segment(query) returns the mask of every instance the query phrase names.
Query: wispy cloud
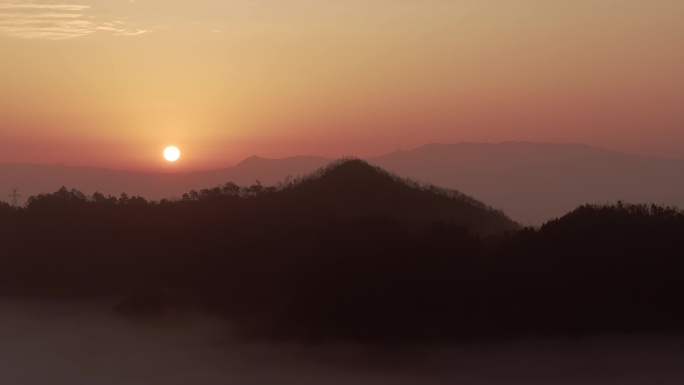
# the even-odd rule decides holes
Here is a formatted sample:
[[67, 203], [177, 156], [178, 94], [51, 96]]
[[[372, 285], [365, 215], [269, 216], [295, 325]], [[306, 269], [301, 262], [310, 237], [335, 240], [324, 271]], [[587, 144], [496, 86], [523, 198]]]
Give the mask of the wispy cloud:
[[52, 10], [75, 11], [79, 11], [86, 10], [90, 8], [90, 6], [86, 5], [60, 4], [42, 4], [30, 3], [9, 3], [0, 4], [0, 9], [19, 10], [23, 9], [32, 10], [38, 9], [43, 10]]
[[0, 0], [0, 34], [22, 38], [33, 38], [57, 40], [75, 38], [99, 32], [108, 32], [115, 36], [133, 36], [143, 34], [148, 31], [140, 29], [129, 29], [122, 21], [103, 21], [99, 19], [90, 5], [76, 4], [60, 4], [43, 0]]

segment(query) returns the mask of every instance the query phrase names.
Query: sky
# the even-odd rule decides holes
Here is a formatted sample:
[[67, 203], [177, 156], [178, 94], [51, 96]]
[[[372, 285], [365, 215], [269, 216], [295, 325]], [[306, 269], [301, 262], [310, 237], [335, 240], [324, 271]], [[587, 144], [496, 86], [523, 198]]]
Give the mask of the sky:
[[[118, 169], [184, 171], [228, 167], [253, 154], [273, 158], [297, 155], [371, 156], [432, 143], [526, 141], [586, 143], [642, 155], [684, 158], [684, 0], [221, 0], [0, 0], [0, 162], [87, 165]], [[181, 160], [171, 165], [163, 160], [162, 151], [166, 145], [177, 145], [182, 151]]]

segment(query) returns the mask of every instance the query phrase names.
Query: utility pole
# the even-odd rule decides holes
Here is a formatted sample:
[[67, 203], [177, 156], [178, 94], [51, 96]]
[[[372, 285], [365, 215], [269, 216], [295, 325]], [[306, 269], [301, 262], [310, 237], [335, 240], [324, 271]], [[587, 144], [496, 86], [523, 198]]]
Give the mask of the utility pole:
[[18, 199], [21, 195], [18, 194], [18, 188], [13, 188], [13, 191], [11, 195], [8, 196], [12, 198], [12, 207], [16, 208], [17, 206], [18, 208]]

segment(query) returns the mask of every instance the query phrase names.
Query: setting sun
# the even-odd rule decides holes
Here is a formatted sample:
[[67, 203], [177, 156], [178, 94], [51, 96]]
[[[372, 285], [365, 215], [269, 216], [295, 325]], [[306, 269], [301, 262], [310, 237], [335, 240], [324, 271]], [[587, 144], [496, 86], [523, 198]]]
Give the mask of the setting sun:
[[169, 162], [173, 162], [177, 161], [180, 157], [180, 151], [177, 147], [173, 146], [169, 146], [164, 150], [163, 155], [165, 159]]

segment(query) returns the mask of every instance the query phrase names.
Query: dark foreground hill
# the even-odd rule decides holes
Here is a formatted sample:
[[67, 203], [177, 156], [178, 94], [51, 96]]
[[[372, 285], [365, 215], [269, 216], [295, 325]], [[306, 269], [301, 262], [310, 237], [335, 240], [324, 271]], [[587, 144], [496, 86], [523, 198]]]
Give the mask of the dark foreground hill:
[[405, 180], [360, 160], [349, 160], [340, 162], [335, 162], [313, 174], [292, 188], [287, 188], [274, 196], [271, 205], [289, 209], [285, 216], [305, 218], [315, 221], [331, 219], [347, 219], [386, 216], [408, 225], [422, 225], [438, 221], [457, 224], [479, 235], [500, 234], [518, 229], [519, 225], [506, 217], [503, 213], [457, 191], [444, 189], [431, 185]]
[[362, 161], [338, 162], [308, 177], [283, 182], [278, 189], [255, 184], [243, 189], [232, 183], [183, 195], [180, 201], [151, 203], [134, 196], [107, 197], [99, 193], [89, 196], [68, 188], [31, 198], [25, 209], [0, 208], [0, 295], [48, 298], [118, 298], [117, 313], [129, 316], [162, 316], [170, 312], [201, 311], [221, 316], [244, 338], [308, 341], [345, 340], [391, 343], [500, 339], [523, 335], [584, 335], [594, 333], [684, 331], [684, 310], [678, 305], [683, 293], [684, 214], [675, 209], [643, 205], [583, 206], [538, 230], [524, 229], [494, 210], [458, 193], [407, 183]]
[[143, 197], [123, 195], [116, 197], [96, 193], [89, 197], [79, 191], [62, 188], [54, 193], [30, 197], [25, 208], [14, 210], [5, 205], [0, 220], [0, 241], [4, 250], [0, 262], [8, 276], [0, 284], [2, 290], [29, 293], [45, 291], [51, 294], [95, 295], [123, 290], [149, 279], [148, 270], [171, 272], [182, 266], [201, 264], [204, 257], [231, 261], [241, 255], [249, 255], [248, 261], [256, 254], [277, 254], [296, 245], [308, 245], [315, 233], [324, 227], [340, 221], [381, 219], [416, 232], [427, 224], [435, 222], [453, 223], [477, 234], [484, 235], [516, 230], [518, 225], [500, 213], [471, 198], [458, 193], [429, 186], [412, 185], [362, 161], [352, 160], [332, 164], [307, 177], [285, 180], [278, 189], [257, 184], [242, 188], [230, 182], [218, 187], [188, 192], [177, 201], [148, 202]]

